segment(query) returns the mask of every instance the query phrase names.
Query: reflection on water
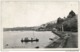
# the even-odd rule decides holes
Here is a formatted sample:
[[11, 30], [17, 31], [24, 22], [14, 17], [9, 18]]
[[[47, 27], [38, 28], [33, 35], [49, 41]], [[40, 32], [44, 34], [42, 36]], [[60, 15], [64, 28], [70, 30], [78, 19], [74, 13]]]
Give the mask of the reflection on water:
[[[40, 48], [38, 47], [42, 48], [48, 45], [48, 44], [52, 41], [48, 39], [50, 38], [54, 38], [56, 36], [50, 31], [34, 31], [34, 35], [33, 36], [33, 31], [7, 31], [2, 34], [4, 34], [3, 38], [4, 36], [4, 42], [3, 40], [4, 46], [4, 48]], [[34, 39], [38, 38], [40, 40], [38, 41], [25, 42], [21, 42], [22, 37], [24, 40], [25, 36], [26, 38], [27, 36], [30, 41], [32, 37]]]

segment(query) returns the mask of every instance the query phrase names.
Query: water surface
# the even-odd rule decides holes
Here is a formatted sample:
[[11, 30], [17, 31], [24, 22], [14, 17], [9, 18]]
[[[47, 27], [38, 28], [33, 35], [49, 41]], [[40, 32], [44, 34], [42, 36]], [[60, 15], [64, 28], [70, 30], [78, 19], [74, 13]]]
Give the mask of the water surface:
[[[3, 39], [4, 37], [3, 45], [4, 43], [4, 48], [35, 48], [37, 46], [41, 47], [42, 48], [43, 48], [48, 45], [48, 44], [52, 41], [48, 39], [51, 38], [53, 38], [57, 36], [50, 31], [6, 31], [2, 34], [4, 34]], [[21, 39], [24, 38], [26, 37], [30, 38], [28, 39], [35, 38], [33, 39], [38, 38], [39, 40], [39, 42], [29, 42], [23, 43], [22, 44]]]

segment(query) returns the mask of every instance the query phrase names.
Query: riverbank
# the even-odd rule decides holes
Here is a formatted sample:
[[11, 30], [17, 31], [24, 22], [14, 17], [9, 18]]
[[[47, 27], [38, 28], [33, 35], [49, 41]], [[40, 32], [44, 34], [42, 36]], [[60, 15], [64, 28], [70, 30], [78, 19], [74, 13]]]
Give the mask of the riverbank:
[[52, 43], [51, 43], [47, 46], [45, 47], [48, 48], [77, 48], [78, 46], [78, 36], [77, 32], [63, 32], [57, 31], [59, 32], [55, 32], [51, 31], [54, 33], [60, 37], [62, 37], [56, 40], [57, 41], [52, 41]]

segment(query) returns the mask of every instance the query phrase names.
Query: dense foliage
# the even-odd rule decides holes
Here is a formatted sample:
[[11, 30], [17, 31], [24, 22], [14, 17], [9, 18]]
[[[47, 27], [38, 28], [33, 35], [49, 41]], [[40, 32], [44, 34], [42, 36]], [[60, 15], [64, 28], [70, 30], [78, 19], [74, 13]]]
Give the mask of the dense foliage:
[[46, 28], [52, 29], [55, 28], [59, 31], [62, 31], [62, 27], [64, 31], [72, 31], [77, 32], [78, 31], [78, 27], [77, 22], [78, 24], [77, 20], [77, 16], [74, 11], [70, 11], [67, 17], [62, 18], [60, 17], [58, 18], [56, 24], [47, 24]]

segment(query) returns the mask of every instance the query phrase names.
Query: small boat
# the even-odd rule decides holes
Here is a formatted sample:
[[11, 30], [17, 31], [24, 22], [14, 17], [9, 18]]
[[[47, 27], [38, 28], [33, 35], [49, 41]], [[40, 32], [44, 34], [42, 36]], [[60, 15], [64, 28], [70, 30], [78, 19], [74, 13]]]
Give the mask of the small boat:
[[37, 48], [39, 48], [39, 46], [34, 47]]
[[49, 40], [53, 40], [53, 38], [49, 38]]
[[27, 38], [23, 39], [21, 39], [21, 42], [31, 42], [35, 41], [38, 42], [40, 40], [36, 38], [36, 39], [31, 38], [31, 40], [30, 40]]
[[[22, 41], [20, 42], [33, 42], [34, 41], [38, 42], [40, 40], [37, 38], [35, 39], [31, 38], [31, 39], [32, 40], [28, 39], [28, 37], [25, 38], [20, 40]], [[34, 31], [33, 32], [33, 37], [35, 38]]]

